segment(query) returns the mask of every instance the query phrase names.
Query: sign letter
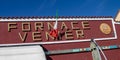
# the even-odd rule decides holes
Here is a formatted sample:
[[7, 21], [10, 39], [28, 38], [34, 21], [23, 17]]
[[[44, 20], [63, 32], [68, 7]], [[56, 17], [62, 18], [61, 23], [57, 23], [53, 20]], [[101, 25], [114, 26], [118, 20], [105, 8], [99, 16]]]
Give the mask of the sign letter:
[[72, 29], [75, 30], [73, 29], [77, 30], [81, 28], [78, 27], [74, 27], [77, 25], [74, 25], [79, 23], [77, 22], [71, 22]]
[[65, 38], [68, 40], [73, 39], [73, 35], [71, 30], [69, 30], [65, 32]]
[[17, 29], [17, 26], [16, 25], [18, 24], [14, 23], [8, 23], [8, 32], [11, 32], [11, 29]]
[[32, 33], [33, 41], [38, 41], [41, 40], [39, 41], [43, 40], [41, 38], [41, 33], [39, 32], [34, 32]]
[[35, 22], [35, 29], [37, 32], [39, 28], [40, 29], [43, 31], [44, 26], [42, 22]]
[[76, 30], [76, 34], [78, 39], [81, 38], [85, 37], [84, 36], [83, 30]]
[[25, 41], [27, 36], [27, 32], [25, 32], [22, 37], [21, 33], [19, 33], [19, 35], [23, 43]]
[[89, 29], [90, 29], [89, 22], [87, 21], [83, 21], [82, 24], [82, 26], [84, 30]]
[[26, 22], [22, 23], [22, 31], [30, 31], [31, 27], [30, 29], [30, 23], [29, 22]]

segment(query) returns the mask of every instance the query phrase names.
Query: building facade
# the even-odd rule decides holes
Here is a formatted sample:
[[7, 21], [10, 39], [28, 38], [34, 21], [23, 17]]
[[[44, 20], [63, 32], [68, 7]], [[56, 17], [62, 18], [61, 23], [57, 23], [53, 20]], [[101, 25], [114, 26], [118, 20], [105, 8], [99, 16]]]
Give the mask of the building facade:
[[[56, 18], [55, 16], [48, 16], [44, 17], [0, 17], [0, 48], [0, 60], [10, 60], [8, 59], [15, 60], [23, 60], [24, 58], [26, 59], [33, 60], [93, 60], [95, 55], [97, 55], [96, 53], [94, 56], [93, 49], [96, 51], [97, 50], [93, 47], [92, 49], [91, 44], [92, 40], [93, 40], [98, 44], [97, 47], [99, 46], [101, 48], [105, 55], [107, 59], [108, 60], [119, 60], [120, 58], [120, 53], [119, 55], [120, 49], [120, 30], [120, 24], [119, 22], [120, 20], [112, 18], [111, 16], [60, 16], [56, 19]], [[58, 23], [57, 27], [58, 33], [58, 34], [57, 38], [54, 38], [54, 37], [50, 35], [50, 31], [52, 31], [56, 20]], [[105, 59], [101, 52], [99, 51], [102, 60]]]

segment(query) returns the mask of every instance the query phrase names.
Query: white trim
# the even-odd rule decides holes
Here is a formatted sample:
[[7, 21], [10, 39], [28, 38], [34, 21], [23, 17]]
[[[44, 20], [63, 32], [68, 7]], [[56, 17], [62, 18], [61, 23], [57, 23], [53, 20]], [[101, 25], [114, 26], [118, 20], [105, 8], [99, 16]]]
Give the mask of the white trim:
[[117, 39], [117, 35], [115, 27], [114, 20], [112, 18], [112, 25], [114, 33], [114, 37], [104, 38], [99, 38], [94, 40], [106, 40], [113, 39]]
[[114, 22], [114, 24], [120, 24], [120, 22]]
[[49, 44], [54, 44], [65, 43], [78, 42], [88, 42], [92, 40], [90, 39], [85, 39], [81, 40], [72, 40], [64, 41], [60, 41], [48, 42], [40, 42], [28, 43], [23, 43], [11, 44], [0, 44], [0, 47], [9, 46], [15, 46], [24, 45], [22, 46], [27, 45], [36, 45]]
[[[47, 18], [43, 19], [42, 18], [40, 19], [0, 19], [0, 22], [7, 22], [11, 21], [9, 22], [14, 21], [55, 21], [57, 19], [53, 18], [55, 19], [48, 18], [47, 20]], [[58, 18], [58, 21], [67, 21], [80, 20], [111, 20], [113, 18]]]
[[[80, 20], [112, 20], [112, 25], [114, 33], [115, 34], [114, 37], [100, 38], [96, 38], [93, 40], [108, 40], [117, 39], [117, 35], [115, 27], [113, 18], [73, 18], [69, 19], [71, 18], [67, 19], [60, 19], [59, 17], [58, 21], [67, 21]], [[11, 44], [0, 44], [0, 46], [9, 46], [22, 45], [34, 45], [41, 44], [39, 45], [44, 44], [52, 44], [65, 43], [78, 42], [88, 42], [92, 40], [90, 39], [83, 39], [79, 40], [71, 40], [61, 41], [47, 42], [39, 42], [29, 43], [25, 43]], [[23, 20], [19, 19], [15, 20], [17, 19], [8, 19], [10, 20], [6, 19], [1, 19], [0, 22], [4, 22], [13, 21], [54, 21], [57, 19], [28, 19], [24, 20], [23, 18]]]

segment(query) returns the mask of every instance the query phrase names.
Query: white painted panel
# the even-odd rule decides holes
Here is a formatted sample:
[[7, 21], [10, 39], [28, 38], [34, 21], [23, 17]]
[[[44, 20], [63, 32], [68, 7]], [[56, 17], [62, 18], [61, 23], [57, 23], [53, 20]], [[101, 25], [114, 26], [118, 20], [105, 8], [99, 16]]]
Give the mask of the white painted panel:
[[120, 22], [120, 10], [119, 10], [115, 18], [116, 23], [117, 22]]
[[41, 46], [37, 45], [33, 46], [25, 46], [11, 47], [0, 47], [0, 60], [46, 60], [45, 54]]

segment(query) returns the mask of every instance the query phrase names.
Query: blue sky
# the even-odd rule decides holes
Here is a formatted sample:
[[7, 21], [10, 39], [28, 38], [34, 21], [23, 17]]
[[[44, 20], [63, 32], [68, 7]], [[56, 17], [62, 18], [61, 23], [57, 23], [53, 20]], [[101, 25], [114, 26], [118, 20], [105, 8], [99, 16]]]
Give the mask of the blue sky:
[[119, 9], [120, 9], [120, 0], [0, 0], [0, 16], [55, 16], [56, 14], [56, 10], [58, 10], [58, 15], [61, 16], [112, 16], [114, 17]]

